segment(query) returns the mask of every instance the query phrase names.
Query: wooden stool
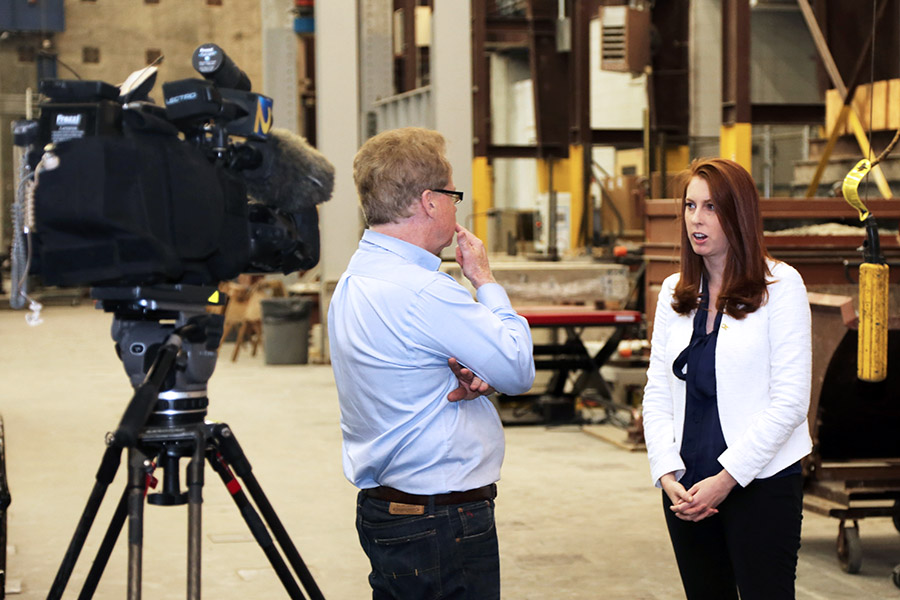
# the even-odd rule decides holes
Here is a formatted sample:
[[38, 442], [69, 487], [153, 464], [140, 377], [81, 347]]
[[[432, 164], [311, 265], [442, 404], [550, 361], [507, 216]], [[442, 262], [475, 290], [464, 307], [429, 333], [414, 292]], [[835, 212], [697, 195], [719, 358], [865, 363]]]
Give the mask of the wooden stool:
[[263, 279], [249, 284], [229, 282], [225, 284], [225, 292], [229, 298], [226, 307], [222, 342], [230, 334], [232, 330], [237, 329], [235, 344], [231, 360], [236, 361], [242, 346], [246, 343], [251, 343], [251, 356], [255, 356], [262, 336], [261, 300], [276, 297], [282, 297], [286, 295], [283, 283], [277, 280], [267, 281]]

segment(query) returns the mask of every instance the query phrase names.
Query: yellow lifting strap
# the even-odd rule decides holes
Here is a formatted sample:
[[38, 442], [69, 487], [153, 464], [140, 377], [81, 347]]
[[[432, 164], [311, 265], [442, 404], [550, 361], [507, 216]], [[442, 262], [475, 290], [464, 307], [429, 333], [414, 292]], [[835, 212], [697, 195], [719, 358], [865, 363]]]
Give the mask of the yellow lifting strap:
[[873, 166], [868, 159], [861, 159], [854, 167], [844, 178], [842, 186], [842, 192], [846, 201], [859, 212], [860, 221], [865, 221], [870, 215], [869, 211], [860, 198], [858, 192], [858, 188], [861, 181], [869, 172]]

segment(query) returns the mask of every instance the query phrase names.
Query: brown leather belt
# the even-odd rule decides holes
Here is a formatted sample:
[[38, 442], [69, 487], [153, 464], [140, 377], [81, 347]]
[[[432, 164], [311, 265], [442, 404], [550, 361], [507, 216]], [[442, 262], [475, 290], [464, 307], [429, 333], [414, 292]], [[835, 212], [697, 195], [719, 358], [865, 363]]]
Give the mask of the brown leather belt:
[[497, 495], [497, 484], [490, 484], [482, 487], [466, 491], [445, 493], [434, 495], [421, 495], [409, 494], [390, 487], [382, 486], [363, 490], [367, 497], [385, 501], [415, 505], [428, 505], [429, 501], [433, 500], [434, 505], [452, 505], [478, 501], [495, 499]]

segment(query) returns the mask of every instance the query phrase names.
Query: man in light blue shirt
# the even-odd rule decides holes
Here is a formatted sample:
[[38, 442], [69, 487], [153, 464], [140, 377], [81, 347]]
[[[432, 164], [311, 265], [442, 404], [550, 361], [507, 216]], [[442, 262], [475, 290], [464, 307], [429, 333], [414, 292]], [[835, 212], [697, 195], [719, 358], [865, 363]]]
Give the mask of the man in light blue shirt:
[[[329, 307], [328, 326], [332, 363], [340, 401], [344, 475], [359, 488], [357, 526], [362, 546], [370, 559], [373, 599], [452, 598], [486, 600], [500, 597], [499, 560], [493, 510], [504, 449], [503, 427], [494, 407], [484, 393], [493, 390], [516, 395], [529, 391], [534, 379], [533, 345], [527, 321], [515, 313], [503, 288], [493, 279], [483, 242], [456, 222], [456, 205], [464, 196], [454, 188], [441, 134], [414, 127], [381, 133], [364, 144], [354, 160], [354, 176], [368, 228], [336, 288]], [[476, 290], [477, 300], [450, 276], [439, 271], [441, 253], [457, 238], [456, 260]]]

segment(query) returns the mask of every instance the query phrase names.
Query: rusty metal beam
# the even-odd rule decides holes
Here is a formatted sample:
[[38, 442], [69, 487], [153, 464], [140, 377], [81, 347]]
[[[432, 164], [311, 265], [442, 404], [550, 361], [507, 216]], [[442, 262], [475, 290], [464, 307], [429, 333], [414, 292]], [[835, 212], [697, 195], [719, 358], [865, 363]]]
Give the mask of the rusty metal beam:
[[492, 158], [542, 158], [546, 155], [553, 156], [559, 156], [568, 151], [565, 145], [550, 146], [528, 145], [513, 145], [491, 144], [487, 148], [486, 155]]
[[690, 25], [690, 2], [654, 2], [651, 14], [651, 23], [658, 33], [659, 45], [651, 60], [653, 69], [648, 76], [652, 81], [651, 88], [653, 95], [653, 119], [656, 132], [663, 132], [668, 144], [687, 144], [689, 136], [690, 108], [689, 80], [690, 64], [689, 49]]
[[[605, 146], [612, 146], [618, 148], [632, 148], [641, 147], [643, 140], [643, 134], [642, 130], [624, 129], [590, 129], [591, 136], [588, 146], [596, 145]], [[488, 144], [484, 155], [494, 158], [541, 158], [541, 145], [516, 145]], [[553, 156], [558, 156], [567, 151], [565, 143], [556, 145], [545, 145], [544, 148]]]
[[771, 104], [753, 103], [751, 107], [751, 123], [756, 124], [809, 124], [818, 125], [824, 122], [826, 113], [824, 104]]
[[491, 47], [513, 47], [528, 48], [528, 20], [524, 18], [496, 18], [486, 17], [485, 25], [486, 35], [486, 44]]
[[588, 146], [592, 143], [592, 136], [590, 118], [590, 19], [598, 11], [591, 0], [569, 0], [567, 4], [570, 21], [571, 43], [571, 90], [569, 112], [570, 143]]
[[486, 49], [487, 22], [485, 2], [478, 0], [471, 0], [472, 29], [472, 62], [473, 84], [472, 92], [473, 112], [473, 130], [474, 156], [489, 157], [489, 146], [491, 142], [490, 85], [490, 65], [489, 56]]
[[[567, 157], [568, 128], [569, 122], [566, 103], [558, 101], [561, 93], [569, 89], [569, 69], [567, 56], [557, 51], [556, 34], [557, 0], [529, 0], [528, 8], [530, 61], [534, 99], [536, 134], [538, 146], [545, 149], [548, 156]], [[560, 155], [556, 149], [561, 146], [566, 147], [566, 152]]]
[[724, 0], [722, 4], [722, 50], [723, 58], [722, 97], [723, 101], [722, 124], [751, 123], [750, 80], [750, 9], [749, 0]]
[[644, 134], [642, 130], [632, 129], [593, 129], [591, 132], [591, 144], [596, 145], [621, 147], [622, 148], [634, 148], [643, 146]]
[[593, 214], [593, 203], [590, 192], [593, 158], [592, 154], [593, 136], [590, 119], [590, 99], [591, 83], [590, 60], [590, 19], [597, 14], [598, 8], [594, 0], [568, 0], [567, 5], [567, 15], [569, 19], [571, 47], [570, 54], [570, 79], [573, 92], [569, 110], [569, 129], [570, 159], [580, 161], [579, 165], [570, 165], [572, 200], [580, 203], [580, 211], [573, 205], [571, 214], [574, 220], [580, 213], [581, 219], [580, 227], [573, 221], [573, 241], [586, 249], [587, 255], [591, 254], [594, 221]]
[[417, 64], [418, 60], [415, 36], [415, 12], [416, 0], [401, 0], [403, 15], [403, 71], [403, 89], [400, 91], [409, 91], [416, 88], [417, 74]]

